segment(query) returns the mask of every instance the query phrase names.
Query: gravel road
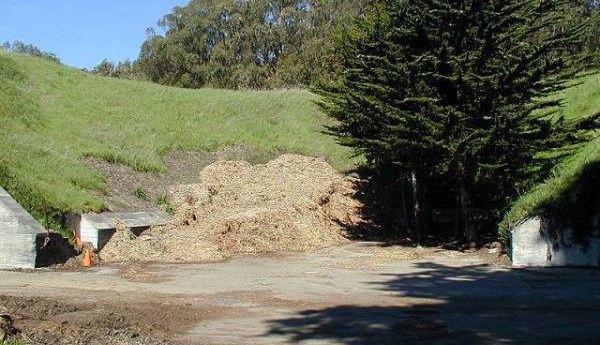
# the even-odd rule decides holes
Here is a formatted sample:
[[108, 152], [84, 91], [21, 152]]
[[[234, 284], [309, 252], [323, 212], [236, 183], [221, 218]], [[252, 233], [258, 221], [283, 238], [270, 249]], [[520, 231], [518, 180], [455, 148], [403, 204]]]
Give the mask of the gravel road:
[[385, 247], [370, 243], [354, 243], [312, 253], [275, 257], [245, 257], [221, 263], [174, 265], [133, 263], [97, 267], [87, 270], [0, 271], [0, 304], [11, 312], [25, 344], [247, 344], [417, 344], [543, 344], [547, 343], [576, 344], [596, 343], [600, 337], [600, 269], [542, 269], [516, 270], [493, 264], [488, 255], [431, 249]]

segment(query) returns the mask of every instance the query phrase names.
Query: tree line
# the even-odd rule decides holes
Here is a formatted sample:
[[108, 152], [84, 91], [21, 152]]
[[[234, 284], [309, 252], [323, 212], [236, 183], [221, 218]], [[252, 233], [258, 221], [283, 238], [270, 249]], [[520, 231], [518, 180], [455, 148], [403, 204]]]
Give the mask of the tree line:
[[[189, 88], [212, 87], [237, 89], [242, 88], [259, 89], [289, 87], [305, 87], [333, 80], [339, 76], [339, 58], [336, 43], [345, 31], [364, 15], [372, 3], [367, 0], [193, 0], [187, 6], [176, 7], [158, 22], [158, 27], [147, 29], [148, 38], [143, 44], [137, 60], [114, 63], [104, 60], [90, 72], [99, 75], [135, 79], [145, 79], [166, 85]], [[570, 20], [577, 20], [582, 15], [590, 15], [598, 5], [598, 0], [571, 0], [569, 6]], [[580, 44], [589, 49], [600, 49], [599, 27], [587, 31]]]
[[0, 50], [7, 52], [12, 52], [34, 56], [43, 58], [60, 64], [61, 60], [53, 53], [41, 50], [41, 49], [31, 44], [27, 44], [18, 40], [13, 42], [5, 42], [0, 46]]
[[147, 29], [148, 38], [142, 45], [138, 60], [121, 66], [105, 61], [91, 72], [103, 75], [127, 77], [134, 76], [137, 80], [141, 76], [160, 84], [189, 88], [212, 87], [237, 89], [242, 88], [257, 89], [306, 86], [325, 79], [336, 78], [335, 65], [334, 36], [339, 30], [365, 11], [368, 0], [193, 0], [188, 5], [176, 8], [159, 21], [158, 28]]

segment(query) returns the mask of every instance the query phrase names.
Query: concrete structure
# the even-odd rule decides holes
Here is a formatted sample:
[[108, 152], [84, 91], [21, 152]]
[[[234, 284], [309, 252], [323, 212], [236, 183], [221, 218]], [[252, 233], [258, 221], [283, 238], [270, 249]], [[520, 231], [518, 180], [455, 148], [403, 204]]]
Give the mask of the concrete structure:
[[587, 239], [585, 245], [574, 241], [572, 230], [568, 228], [564, 229], [555, 229], [551, 228], [553, 222], [546, 222], [540, 217], [535, 217], [527, 220], [517, 226], [512, 230], [511, 247], [511, 253], [513, 266], [518, 267], [528, 267], [579, 266], [600, 266], [600, 233], [598, 226], [594, 226], [591, 236]]
[[70, 216], [68, 220], [68, 225], [75, 233], [79, 235], [82, 241], [92, 243], [95, 249], [102, 249], [115, 232], [118, 224], [122, 224], [131, 229], [134, 233], [138, 234], [142, 231], [152, 226], [156, 226], [165, 225], [169, 219], [169, 215], [164, 212], [146, 212], [124, 213], [110, 213], [109, 212], [96, 214], [92, 213]]
[[38, 251], [38, 244], [43, 243], [43, 240], [46, 236], [46, 231], [25, 209], [14, 200], [4, 189], [0, 188], [0, 269], [29, 268], [35, 268]]

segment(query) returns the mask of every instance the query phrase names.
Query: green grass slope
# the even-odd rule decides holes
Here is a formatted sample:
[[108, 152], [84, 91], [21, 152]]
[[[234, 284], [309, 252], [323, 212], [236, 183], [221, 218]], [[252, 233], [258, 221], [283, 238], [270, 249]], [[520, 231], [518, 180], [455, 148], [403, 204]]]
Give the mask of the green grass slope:
[[243, 145], [264, 152], [287, 152], [323, 157], [339, 170], [350, 169], [353, 165], [349, 150], [336, 144], [333, 138], [321, 133], [328, 120], [313, 103], [314, 95], [302, 90], [269, 91], [189, 90], [166, 87], [148, 83], [97, 77], [41, 59], [18, 55], [0, 53], [0, 185], [10, 192], [40, 219], [47, 214], [53, 215], [70, 211], [93, 211], [102, 209], [104, 203], [90, 194], [89, 190], [101, 190], [106, 187], [101, 175], [81, 164], [81, 157], [91, 156], [125, 164], [141, 171], [165, 171], [161, 156], [173, 150], [204, 150], [211, 151], [231, 145]]
[[[551, 178], [539, 185], [516, 201], [500, 225], [500, 235], [504, 240], [508, 240], [510, 228], [528, 217], [540, 215], [550, 209], [556, 210], [560, 209], [564, 212], [576, 212], [572, 206], [575, 190], [583, 183], [582, 178], [589, 178], [590, 170], [600, 164], [600, 133], [596, 134], [595, 139], [577, 149], [570, 155], [562, 159], [555, 168]], [[595, 74], [583, 78], [574, 86], [562, 92], [559, 96], [564, 101], [559, 113], [567, 119], [572, 119], [600, 113], [600, 74]], [[600, 185], [595, 185], [596, 192], [600, 194]]]

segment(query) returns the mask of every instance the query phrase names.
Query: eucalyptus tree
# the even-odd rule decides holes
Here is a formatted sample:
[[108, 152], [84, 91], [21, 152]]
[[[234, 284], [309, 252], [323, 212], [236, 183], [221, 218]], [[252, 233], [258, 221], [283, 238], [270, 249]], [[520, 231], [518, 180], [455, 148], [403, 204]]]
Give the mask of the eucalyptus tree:
[[344, 25], [362, 13], [366, 0], [266, 0], [244, 1], [220, 0], [195, 0], [183, 7], [177, 7], [159, 22], [160, 31], [150, 30], [149, 35], [140, 52], [139, 62], [142, 69], [151, 80], [164, 84], [195, 88], [207, 85], [230, 88], [264, 88], [308, 85], [318, 80], [332, 77], [335, 63], [331, 58], [333, 51], [333, 34], [340, 25]]

